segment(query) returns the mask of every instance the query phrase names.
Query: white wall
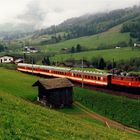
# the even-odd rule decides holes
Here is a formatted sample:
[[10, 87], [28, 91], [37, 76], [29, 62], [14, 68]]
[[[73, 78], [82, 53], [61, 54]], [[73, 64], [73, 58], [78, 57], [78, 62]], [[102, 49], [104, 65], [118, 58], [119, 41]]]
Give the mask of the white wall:
[[1, 57], [0, 58], [0, 63], [9, 63], [14, 61], [13, 57], [5, 56]]

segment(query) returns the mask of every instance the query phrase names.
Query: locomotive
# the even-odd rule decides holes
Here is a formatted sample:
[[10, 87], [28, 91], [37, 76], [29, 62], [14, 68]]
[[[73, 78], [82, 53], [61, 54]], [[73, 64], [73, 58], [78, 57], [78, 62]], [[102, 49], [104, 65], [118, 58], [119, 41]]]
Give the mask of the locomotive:
[[20, 63], [17, 66], [17, 70], [24, 72], [36, 74], [39, 74], [54, 77], [64, 78], [64, 77], [76, 82], [83, 83], [88, 85], [101, 86], [106, 87], [117, 86], [125, 88], [129, 88], [138, 89], [137, 92], [137, 94], [140, 90], [140, 77], [130, 76], [124, 76], [107, 73], [99, 73], [87, 71], [73, 70], [69, 68], [64, 68], [52, 66], [36, 65], [32, 64]]

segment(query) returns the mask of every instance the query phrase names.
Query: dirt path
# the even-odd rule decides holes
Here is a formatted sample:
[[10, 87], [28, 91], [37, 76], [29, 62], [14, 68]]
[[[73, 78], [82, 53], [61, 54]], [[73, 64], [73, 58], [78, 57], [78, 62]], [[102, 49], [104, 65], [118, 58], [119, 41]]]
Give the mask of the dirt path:
[[115, 121], [109, 119], [100, 115], [95, 113], [89, 109], [77, 102], [73, 103], [75, 104], [75, 106], [87, 114], [91, 117], [104, 123], [105, 123], [108, 128], [112, 127], [123, 130], [124, 131], [131, 133], [140, 134], [140, 131], [126, 126], [119, 123]]

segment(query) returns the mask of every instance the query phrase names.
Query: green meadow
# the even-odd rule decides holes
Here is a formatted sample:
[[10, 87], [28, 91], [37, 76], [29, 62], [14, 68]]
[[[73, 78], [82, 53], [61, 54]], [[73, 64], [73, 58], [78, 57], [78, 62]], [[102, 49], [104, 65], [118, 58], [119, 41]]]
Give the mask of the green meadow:
[[56, 55], [53, 57], [51, 57], [51, 60], [54, 61], [63, 61], [68, 59], [72, 59], [79, 60], [83, 58], [87, 60], [92, 60], [90, 59], [98, 57], [102, 57], [106, 60], [111, 60], [111, 62], [114, 58], [115, 61], [124, 60], [130, 60], [131, 58], [135, 58], [140, 56], [140, 49], [134, 49], [133, 52], [131, 48], [121, 48], [119, 49], [112, 49], [102, 50], [98, 50], [83, 52], [79, 53], [67, 54]]
[[[34, 76], [15, 71], [6, 69], [0, 68], [0, 139], [10, 140], [21, 139], [26, 139], [47, 140], [45, 139], [54, 140], [61, 140], [65, 139], [70, 140], [86, 140], [90, 139], [95, 140], [118, 140], [122, 139], [129, 140], [138, 140], [140, 135], [135, 135], [124, 132], [114, 129], [110, 128], [110, 129], [96, 121], [92, 120], [88, 118], [83, 119], [75, 117], [68, 113], [72, 113], [81, 112], [77, 109], [73, 110], [68, 110], [58, 111], [52, 110], [46, 107], [42, 107], [33, 103], [37, 95], [37, 89], [33, 88], [32, 85], [35, 81], [39, 79], [39, 77]], [[75, 94], [82, 91], [76, 89]]]
[[75, 89], [75, 99], [85, 106], [92, 110], [92, 111], [97, 112], [97, 113], [107, 117], [118, 122], [120, 122], [126, 125], [127, 126], [135, 128], [140, 130], [140, 101], [138, 100], [129, 99], [125, 97], [117, 96], [110, 95], [102, 92], [96, 91], [91, 91], [86, 89], [76, 88]]
[[32, 85], [33, 83], [37, 81], [38, 78], [39, 80], [39, 77], [34, 76], [30, 75], [15, 71], [16, 70], [10, 70], [2, 68], [0, 68], [0, 91], [8, 93], [13, 95], [16, 96], [23, 98], [28, 99], [32, 101], [36, 99], [37, 95], [37, 89], [33, 88]]

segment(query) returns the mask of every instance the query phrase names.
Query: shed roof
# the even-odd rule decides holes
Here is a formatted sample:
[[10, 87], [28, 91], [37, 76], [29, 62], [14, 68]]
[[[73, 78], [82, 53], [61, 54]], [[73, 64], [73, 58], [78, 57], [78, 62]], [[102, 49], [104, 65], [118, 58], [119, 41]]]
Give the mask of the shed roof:
[[68, 79], [64, 78], [55, 78], [51, 79], [43, 79], [39, 80], [33, 84], [33, 86], [37, 86], [42, 85], [46, 90], [55, 89], [69, 87], [73, 87], [73, 85]]

